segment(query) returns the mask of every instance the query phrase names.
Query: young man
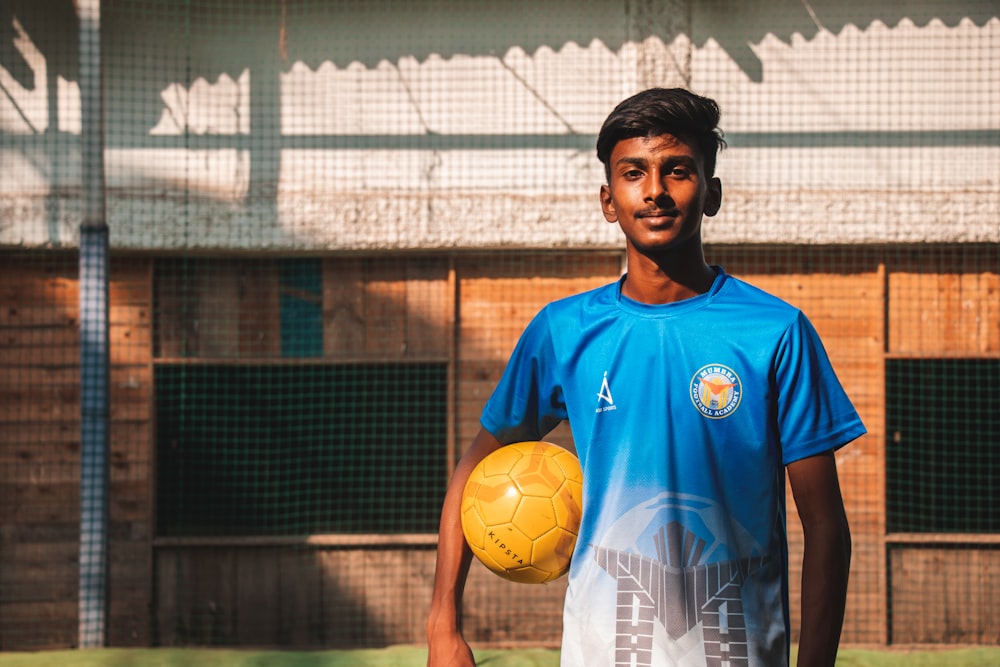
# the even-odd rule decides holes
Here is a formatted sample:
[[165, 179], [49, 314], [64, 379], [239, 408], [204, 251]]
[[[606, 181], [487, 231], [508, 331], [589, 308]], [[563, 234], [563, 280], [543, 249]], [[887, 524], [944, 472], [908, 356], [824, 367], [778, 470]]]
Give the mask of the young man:
[[722, 186], [714, 174], [716, 152], [724, 145], [716, 102], [680, 89], [651, 89], [625, 100], [607, 117], [596, 146], [608, 178], [599, 195], [605, 219], [620, 226], [626, 238], [627, 273], [616, 283], [547, 305], [526, 328], [481, 419], [482, 429], [456, 468], [443, 505], [433, 600], [427, 625], [431, 667], [473, 665], [472, 655], [460, 631], [461, 599], [471, 557], [460, 530], [460, 495], [472, 467], [491, 451], [515, 441], [540, 439], [561, 420], [569, 419], [584, 475], [584, 512], [566, 595], [561, 660], [564, 667], [635, 665], [740, 665], [768, 667], [787, 664], [790, 635], [785, 500], [786, 469], [804, 530], [799, 665], [834, 665], [843, 619], [851, 545], [833, 452], [866, 431], [836, 378], [815, 331], [799, 310], [705, 263], [701, 237], [702, 217], [718, 213]]

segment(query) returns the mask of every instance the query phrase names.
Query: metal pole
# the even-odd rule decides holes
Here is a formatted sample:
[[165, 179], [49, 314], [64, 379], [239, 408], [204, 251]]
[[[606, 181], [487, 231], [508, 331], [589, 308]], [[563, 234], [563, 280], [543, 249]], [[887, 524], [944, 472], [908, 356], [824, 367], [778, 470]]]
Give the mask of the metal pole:
[[81, 148], [84, 209], [80, 232], [79, 280], [81, 355], [81, 497], [79, 572], [79, 603], [78, 640], [80, 648], [103, 647], [106, 643], [108, 544], [109, 352], [108, 228], [106, 223], [103, 152], [104, 148], [101, 61], [100, 0], [78, 0], [79, 18], [81, 123]]

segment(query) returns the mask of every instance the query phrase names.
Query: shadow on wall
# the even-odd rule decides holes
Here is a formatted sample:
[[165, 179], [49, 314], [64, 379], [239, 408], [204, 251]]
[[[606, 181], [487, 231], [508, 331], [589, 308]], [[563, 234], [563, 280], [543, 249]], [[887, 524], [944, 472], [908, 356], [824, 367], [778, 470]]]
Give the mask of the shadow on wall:
[[[510, 53], [600, 44], [614, 54], [655, 34], [668, 44], [685, 30], [696, 45], [717, 42], [751, 80], [762, 81], [763, 65], [751, 47], [770, 35], [785, 41], [879, 22], [893, 27], [905, 18], [920, 26], [936, 20], [952, 27], [966, 20], [981, 26], [999, 14], [994, 1], [749, 0], [589, 2], [581, 9], [579, 1], [491, 3], [484, 0], [426, 2], [336, 3], [251, 0], [245, 3], [105, 0], [102, 4], [105, 140], [116, 169], [109, 183], [111, 217], [131, 222], [118, 228], [122, 238], [139, 248], [163, 242], [136, 228], [156, 229], [156, 218], [180, 220], [177, 244], [213, 247], [262, 234], [262, 243], [293, 248], [312, 241], [307, 226], [323, 227], [332, 216], [357, 230], [378, 210], [370, 197], [363, 206], [350, 201], [330, 217], [328, 192], [335, 189], [375, 190], [382, 184], [364, 169], [323, 180], [326, 169], [304, 166], [298, 155], [325, 160], [334, 150], [424, 150], [435, 155], [405, 166], [419, 196], [447, 188], [456, 168], [437, 159], [442, 151], [488, 147], [592, 151], [592, 138], [551, 101], [550, 91], [572, 100], [576, 83], [558, 70], [537, 72], [548, 92], [516, 76], [502, 79], [512, 87], [496, 91], [497, 105], [468, 92], [497, 62], [465, 66], [456, 56], [503, 58]], [[71, 234], [80, 179], [76, 122], [60, 109], [78, 77], [78, 21], [71, 0], [6, 0], [0, 7], [0, 145], [21, 152], [4, 165], [6, 206], [17, 215], [4, 216], [13, 243], [62, 245]], [[500, 107], [505, 95], [525, 95], [552, 132], [500, 133], [485, 120], [469, 134], [442, 131], [474, 105]], [[325, 88], [307, 79], [305, 101], [282, 101], [282, 78], [297, 65], [315, 70], [332, 63], [341, 75], [351, 65], [380, 73], [356, 85], [348, 75]], [[404, 76], [407, 65], [442, 61], [452, 66], [441, 78], [425, 77], [422, 90]], [[595, 92], [582, 116], [589, 124], [616, 100], [606, 86]], [[283, 196], [296, 207], [279, 208], [280, 179], [289, 172], [299, 198]], [[26, 210], [47, 221], [47, 234], [38, 234]], [[419, 214], [430, 210], [418, 196], [410, 199]], [[294, 232], [279, 222], [293, 219], [302, 222]], [[286, 117], [297, 104], [303, 109], [301, 118]], [[856, 143], [865, 139], [849, 134], [836, 139]], [[427, 213], [431, 226], [445, 219], [438, 214]], [[757, 144], [777, 141], [769, 134], [756, 138]], [[981, 135], [965, 135], [960, 141], [980, 141]], [[678, 16], [677, 6], [689, 8], [690, 16]], [[468, 100], [447, 93], [461, 88]], [[356, 243], [373, 243], [359, 233]]]
[[[342, 68], [356, 61], [369, 68], [407, 58], [424, 61], [434, 55], [446, 59], [456, 55], [501, 56], [515, 46], [530, 54], [544, 46], [557, 51], [567, 44], [588, 45], [596, 39], [615, 52], [624, 44], [659, 35], [669, 42], [671, 26], [688, 25], [695, 45], [714, 39], [753, 81], [761, 79], [761, 64], [749, 46], [770, 34], [788, 42], [795, 34], [811, 40], [821, 29], [836, 34], [849, 24], [864, 28], [876, 21], [892, 26], [907, 18], [919, 26], [936, 19], [951, 27], [968, 18], [979, 26], [999, 15], [995, 3], [967, 0], [946, 3], [928, 1], [755, 0], [747, 2], [712, 0], [694, 3], [690, 19], [677, 21], [668, 11], [650, 9], [648, 2], [592, 3], [582, 15], [578, 0], [558, 0], [541, 11], [533, 0], [496, 3], [477, 0], [419, 3], [397, 0], [380, 3], [355, 3], [333, 10], [323, 3], [303, 7], [301, 3], [255, 0], [237, 5], [221, 2], [134, 3], [112, 0], [101, 3], [109, 129], [126, 120], [130, 127], [154, 128], [162, 111], [160, 95], [171, 83], [190, 83], [200, 77], [213, 82], [224, 73], [236, 80], [249, 68], [257, 87], [269, 81], [276, 86], [278, 75], [299, 61], [313, 68], [329, 61]], [[48, 79], [77, 80], [78, 41], [76, 16], [72, 1], [7, 0], [0, 9], [0, 64], [22, 87], [34, 87], [34, 71], [15, 44], [18, 38], [15, 19], [45, 57]], [[253, 104], [269, 106], [276, 119], [276, 87], [255, 92]], [[128, 99], [128, 105], [115, 104], [117, 99]]]

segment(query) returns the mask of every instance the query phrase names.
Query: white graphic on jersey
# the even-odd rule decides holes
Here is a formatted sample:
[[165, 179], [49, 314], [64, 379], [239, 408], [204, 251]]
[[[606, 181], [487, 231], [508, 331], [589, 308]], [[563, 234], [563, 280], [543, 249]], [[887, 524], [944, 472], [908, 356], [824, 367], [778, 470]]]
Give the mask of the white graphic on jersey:
[[[594, 545], [594, 557], [599, 566], [616, 580], [618, 592], [615, 652], [615, 667], [641, 667], [654, 664], [656, 637], [665, 635], [666, 645], [660, 647], [678, 664], [728, 665], [734, 667], [758, 664], [750, 658], [748, 629], [745, 622], [742, 594], [744, 583], [758, 571], [772, 566], [770, 557], [762, 554], [757, 543], [732, 522], [722, 522], [717, 506], [706, 499], [672, 494], [665, 494], [628, 512], [609, 532], [609, 536], [627, 530], [634, 535], [635, 526], [645, 526], [638, 537], [640, 542], [652, 540], [654, 554], [643, 555], [629, 548], [624, 550]], [[749, 556], [739, 557], [737, 544], [728, 543], [729, 538], [742, 545], [742, 550]]]
[[607, 375], [607, 371], [605, 371], [600, 391], [597, 395], [598, 399], [598, 406], [595, 412], [604, 412], [617, 409], [614, 403], [609, 384]]

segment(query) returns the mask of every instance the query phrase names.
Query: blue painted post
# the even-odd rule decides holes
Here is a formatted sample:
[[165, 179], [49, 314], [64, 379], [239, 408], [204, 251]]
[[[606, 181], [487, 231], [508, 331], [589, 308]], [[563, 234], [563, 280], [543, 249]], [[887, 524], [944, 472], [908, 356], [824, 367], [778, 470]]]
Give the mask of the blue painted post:
[[79, 280], [81, 355], [81, 455], [80, 476], [81, 492], [78, 644], [80, 648], [103, 647], [106, 643], [108, 535], [109, 364], [108, 231], [105, 209], [103, 152], [104, 148], [101, 61], [100, 0], [80, 0], [77, 4], [79, 15], [81, 126], [81, 152], [83, 168], [83, 217], [80, 230]]

